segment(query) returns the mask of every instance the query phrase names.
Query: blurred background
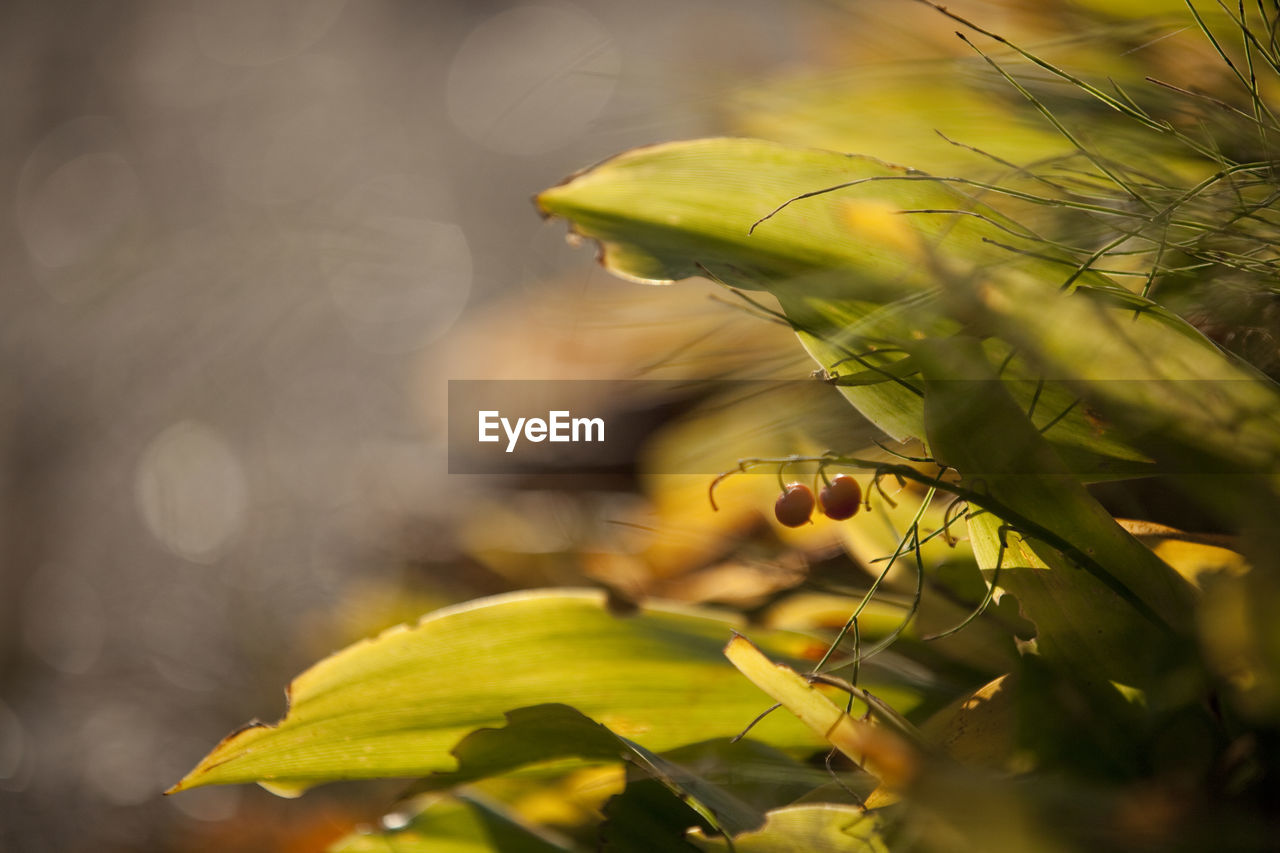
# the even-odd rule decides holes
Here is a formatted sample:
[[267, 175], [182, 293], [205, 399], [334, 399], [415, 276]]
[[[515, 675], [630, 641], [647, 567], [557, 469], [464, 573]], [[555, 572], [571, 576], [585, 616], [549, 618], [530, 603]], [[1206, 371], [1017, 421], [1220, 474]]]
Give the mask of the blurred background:
[[[620, 391], [609, 403], [648, 425], [634, 473], [607, 481], [449, 476], [445, 440], [448, 379], [804, 379], [812, 368], [789, 332], [705, 281], [659, 291], [614, 280], [535, 212], [530, 196], [579, 169], [632, 146], [726, 132], [869, 154], [939, 173], [998, 166], [948, 138], [1019, 163], [1062, 153], [1063, 140], [953, 34], [955, 23], [907, 0], [572, 0], [223, 0], [12, 0], [0, 5], [0, 176], [6, 201], [0, 231], [0, 851], [314, 851], [386, 810], [399, 785], [325, 786], [292, 803], [247, 785], [160, 796], [224, 735], [254, 717], [272, 721], [285, 711], [283, 686], [313, 661], [357, 639], [450, 602], [546, 584], [603, 586], [625, 600], [656, 596], [727, 604], [792, 627], [844, 620], [848, 601], [825, 593], [896, 543], [887, 511], [863, 524], [782, 529], [767, 518], [778, 485], [771, 474], [726, 481], [717, 514], [706, 505], [707, 476], [648, 476], [683, 455], [705, 460], [865, 447], [873, 438], [843, 402], [746, 401], [683, 419], [683, 409]], [[1181, 3], [964, 1], [956, 11], [1094, 67], [1208, 81], [1216, 62], [1185, 25], [1144, 19]], [[1003, 662], [1008, 633], [972, 631], [964, 641]]]
[[624, 482], [584, 504], [572, 494], [446, 475], [442, 407], [448, 378], [675, 376], [721, 371], [734, 354], [687, 344], [736, 323], [750, 322], [758, 367], [804, 376], [788, 335], [709, 298], [714, 288], [699, 285], [664, 303], [595, 269], [591, 251], [566, 247], [562, 227], [539, 221], [529, 197], [575, 170], [633, 145], [727, 131], [718, 108], [740, 87], [804, 65], [831, 37], [838, 10], [824, 4], [757, 0], [520, 2], [437, 0], [236, 0], [229, 2], [12, 0], [0, 6], [0, 177], [5, 204], [0, 236], [0, 851], [316, 850], [386, 805], [386, 791], [323, 789], [293, 804], [248, 787], [159, 796], [222, 736], [255, 715], [269, 720], [284, 712], [283, 685], [312, 661], [358, 637], [456, 599], [541, 583], [629, 583], [627, 555], [641, 547], [599, 520], [644, 508]]

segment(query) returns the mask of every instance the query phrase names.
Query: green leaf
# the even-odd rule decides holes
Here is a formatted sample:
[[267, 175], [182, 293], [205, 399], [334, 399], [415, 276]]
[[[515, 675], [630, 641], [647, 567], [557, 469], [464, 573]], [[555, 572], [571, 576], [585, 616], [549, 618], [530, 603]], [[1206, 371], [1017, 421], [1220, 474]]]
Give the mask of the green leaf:
[[920, 727], [922, 733], [932, 745], [940, 747], [951, 757], [961, 762], [996, 769], [1005, 769], [1014, 750], [1016, 677], [1003, 675], [998, 678], [960, 696], [944, 708], [932, 715]]
[[954, 294], [967, 311], [980, 312], [1047, 375], [1069, 388], [1105, 421], [1121, 425], [1131, 443], [1155, 459], [1159, 470], [1185, 478], [1197, 488], [1214, 487], [1215, 499], [1230, 507], [1229, 516], [1268, 528], [1280, 505], [1280, 386], [1222, 351], [1180, 319], [1139, 296], [1084, 288], [1069, 296], [1043, 293], [1031, 281], [1011, 276], [980, 288]]
[[734, 837], [731, 845], [719, 838], [706, 838], [696, 833], [690, 837], [704, 851], [735, 851], [739, 853], [815, 853], [819, 851], [847, 851], [861, 853], [888, 853], [889, 849], [882, 836], [882, 823], [876, 815], [855, 806], [828, 804], [808, 804], [787, 807], [770, 812], [766, 824], [762, 829]]
[[788, 805], [825, 786], [836, 787], [848, 802], [867, 794], [874, 788], [874, 778], [859, 769], [841, 770], [820, 761], [803, 761], [773, 747], [748, 739], [739, 741], [717, 740], [681, 747], [663, 754], [664, 758], [685, 768], [755, 807], [762, 813]]
[[678, 795], [714, 826], [736, 833], [756, 827], [764, 820], [762, 813], [716, 785], [709, 783], [689, 769], [645, 749], [634, 742], [619, 736], [570, 707], [559, 704], [544, 704], [506, 713], [507, 725], [499, 729], [480, 729], [465, 737], [453, 751], [460, 768], [454, 773], [436, 774], [422, 781], [415, 789], [439, 790], [512, 770], [531, 763], [571, 757], [603, 761], [624, 760]]
[[[1184, 322], [1094, 273], [1033, 255], [1047, 250], [1029, 238], [1022, 244], [1032, 255], [1005, 252], [994, 244], [1019, 245], [1018, 226], [968, 196], [957, 185], [864, 158], [738, 139], [710, 139], [634, 150], [594, 167], [538, 197], [545, 212], [570, 218], [574, 232], [601, 242], [603, 262], [620, 275], [660, 281], [707, 273], [732, 286], [771, 292], [815, 360], [848, 383], [839, 389], [871, 420], [893, 436], [925, 436], [933, 454], [959, 471], [965, 485], [988, 496], [991, 509], [1024, 534], [1002, 585], [1016, 592], [1024, 614], [1037, 625], [1042, 650], [1070, 662], [1088, 661], [1124, 684], [1145, 673], [1171, 637], [1185, 635], [1193, 593], [1180, 578], [1116, 524], [1082, 486], [1082, 480], [1155, 471], [1151, 459], [1168, 466], [1204, 441], [1211, 461], [1236, 453], [1237, 467], [1276, 471], [1280, 397], [1262, 383], [1233, 381], [1201, 402], [1192, 390], [1162, 398], [1158, 380], [1136, 390], [1117, 379], [1191, 379], [1204, 384], [1250, 378]], [[1001, 526], [974, 525], [975, 547], [991, 570], [1000, 554]], [[780, 205], [799, 196], [843, 185], [843, 189]], [[956, 337], [974, 343], [974, 352], [956, 352]], [[1096, 622], [1088, 632], [1069, 620]], [[1091, 403], [1107, 407], [1099, 418]]]
[[[925, 270], [911, 271], [911, 260], [903, 255], [920, 234], [940, 238], [951, 226], [936, 219], [911, 220], [893, 215], [897, 209], [974, 206], [959, 193], [934, 182], [882, 183], [872, 192], [830, 195], [792, 206], [752, 230], [752, 225], [797, 195], [846, 182], [907, 177], [912, 171], [869, 158], [814, 149], [788, 147], [758, 140], [721, 138], [662, 144], [622, 153], [540, 194], [536, 200], [543, 213], [570, 219], [575, 233], [600, 241], [604, 264], [616, 273], [646, 283], [663, 283], [704, 274], [709, 269], [735, 286], [754, 290], [773, 289], [780, 282], [834, 270], [858, 270], [862, 292], [894, 297], [931, 286]], [[992, 256], [969, 227], [953, 238], [977, 252], [973, 263]], [[879, 243], [859, 244], [852, 239], [859, 233], [880, 235]]]
[[[608, 801], [600, 836], [605, 850], [645, 850], [673, 848], [696, 850], [682, 839], [690, 826], [715, 827], [735, 835], [762, 826], [766, 810], [786, 804], [831, 781], [830, 771], [806, 765], [778, 750], [758, 742], [717, 740], [682, 747], [659, 756], [622, 738], [568, 706], [549, 704], [510, 711], [504, 728], [475, 730], [452, 750], [460, 763], [457, 772], [434, 774], [414, 786], [411, 793], [436, 792], [535, 763], [570, 757], [608, 761], [626, 760], [629, 780], [625, 790]], [[427, 836], [423, 815], [403, 831], [382, 833], [386, 840], [399, 843], [409, 831], [414, 839]], [[845, 773], [842, 782], [870, 790], [865, 778]], [[467, 814], [468, 826], [484, 813]], [[433, 804], [437, 824], [442, 807]], [[379, 843], [366, 835], [363, 844]], [[473, 812], [478, 805], [463, 801]]]
[[[629, 770], [628, 787], [605, 806], [606, 822], [601, 826], [602, 849], [610, 851], [697, 850], [685, 837], [690, 827], [713, 828], [721, 834], [736, 838], [760, 828], [765, 822], [765, 811], [782, 806], [833, 781], [843, 786], [852, 780], [865, 795], [871, 788], [869, 775], [846, 773], [837, 776], [826, 768], [808, 767], [760, 743], [715, 741], [689, 746], [664, 754], [658, 779], [636, 777], [653, 769], [637, 766]], [[661, 790], [653, 782], [662, 781]]]
[[402, 827], [378, 832], [358, 831], [350, 834], [329, 847], [327, 853], [493, 853], [572, 853], [576, 848], [523, 823], [497, 806], [475, 796], [437, 798]]
[[[544, 213], [570, 219], [574, 233], [600, 241], [602, 262], [615, 273], [642, 282], [659, 283], [710, 274], [733, 287], [771, 292], [820, 365], [846, 373], [892, 367], [898, 355], [871, 355], [858, 362], [847, 358], [869, 340], [909, 336], [930, 318], [924, 311], [884, 310], [885, 305], [904, 299], [928, 298], [933, 283], [922, 259], [923, 246], [943, 243], [968, 267], [992, 256], [976, 220], [958, 222], [947, 216], [900, 217], [900, 209], [972, 209], [978, 206], [962, 194], [938, 183], [910, 180], [911, 170], [867, 158], [743, 139], [710, 139], [653, 146], [621, 154], [537, 196]], [[883, 384], [840, 389], [860, 410], [897, 439], [919, 434], [919, 399], [906, 382], [887, 380]], [[752, 225], [798, 195], [845, 182], [871, 180], [854, 192], [826, 195], [792, 205], [753, 229]]]
[[[740, 732], [766, 705], [758, 691], [723, 660], [720, 651], [735, 622], [711, 611], [653, 606], [635, 616], [620, 619], [607, 612], [602, 592], [589, 591], [514, 593], [432, 613], [414, 627], [401, 627], [356, 644], [316, 664], [291, 683], [289, 713], [276, 725], [253, 724], [227, 737], [172, 790], [215, 784], [265, 782], [278, 789], [299, 788], [330, 780], [419, 776], [457, 769], [451, 750], [472, 729], [502, 725], [507, 710], [549, 702], [568, 703], [616, 732], [654, 751]], [[812, 748], [817, 740], [785, 715], [772, 715], [752, 731], [753, 738], [784, 747]], [[778, 655], [793, 656], [812, 647], [810, 637], [777, 632], [762, 638]], [[886, 684], [876, 690], [906, 712], [918, 701], [915, 693]]]
[[[768, 291], [817, 363], [836, 376], [839, 390], [863, 414], [895, 439], [924, 436], [922, 391], [910, 375], [919, 368], [906, 352], [918, 339], [953, 335], [970, 321], [948, 296], [948, 291], [1013, 264], [1051, 294], [1071, 269], [1035, 255], [1049, 252], [996, 210], [975, 200], [960, 186], [875, 159], [747, 139], [707, 139], [637, 148], [602, 163], [537, 196], [542, 212], [569, 219], [573, 233], [600, 242], [602, 263], [619, 276], [657, 284], [705, 274], [737, 289]], [[1054, 426], [1049, 440], [1070, 451], [1072, 469], [1107, 477], [1144, 468], [1144, 457], [1089, 422], [1082, 411], [1071, 411]], [[1046, 413], [1062, 392], [1027, 388], [1023, 394], [1044, 396]], [[1088, 271], [1076, 281], [1106, 290], [1110, 282]], [[1017, 358], [1004, 375], [1035, 381]], [[996, 243], [1025, 249], [1030, 255], [997, 248]], [[839, 191], [798, 197], [845, 184]]]
[[919, 734], [909, 722], [880, 699], [862, 688], [849, 684], [844, 689], [867, 706], [867, 717], [856, 718], [839, 708], [833, 701], [791, 668], [772, 661], [745, 637], [735, 636], [726, 646], [725, 655], [742, 673], [780, 705], [826, 739], [831, 745], [879, 779], [888, 788], [898, 788], [908, 783], [920, 766]]
[[961, 484], [977, 496], [971, 501], [989, 512], [971, 516], [969, 526], [976, 558], [984, 569], [1000, 568], [999, 586], [1016, 594], [1025, 617], [1035, 623], [1040, 653], [1085, 669], [1093, 678], [1138, 683], [1153, 674], [1153, 664], [1171, 650], [1170, 640], [1183, 635], [1189, 623], [1193, 594], [1188, 582], [1118, 525], [1068, 470], [1005, 389], [976, 339], [923, 342], [915, 351], [926, 375], [926, 414], [930, 446], [937, 459], [961, 472]]

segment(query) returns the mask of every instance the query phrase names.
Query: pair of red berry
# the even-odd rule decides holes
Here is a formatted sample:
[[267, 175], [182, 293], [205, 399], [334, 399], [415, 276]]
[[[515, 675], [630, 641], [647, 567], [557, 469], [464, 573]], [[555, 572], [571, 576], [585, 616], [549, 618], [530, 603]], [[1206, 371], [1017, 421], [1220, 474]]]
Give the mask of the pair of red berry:
[[[845, 474], [838, 474], [819, 493], [819, 505], [826, 516], [834, 520], [848, 519], [858, 512], [862, 495], [860, 486], [854, 478]], [[799, 527], [808, 522], [815, 507], [814, 495], [808, 487], [800, 483], [788, 484], [775, 503], [775, 515], [781, 524], [791, 527]]]

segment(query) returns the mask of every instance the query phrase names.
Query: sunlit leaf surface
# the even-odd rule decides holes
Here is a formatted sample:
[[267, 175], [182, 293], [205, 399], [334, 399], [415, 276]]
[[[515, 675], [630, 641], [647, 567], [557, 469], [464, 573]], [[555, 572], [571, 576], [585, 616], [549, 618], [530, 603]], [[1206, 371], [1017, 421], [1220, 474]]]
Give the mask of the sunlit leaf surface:
[[868, 853], [886, 853], [889, 849], [881, 834], [881, 822], [877, 817], [855, 806], [828, 804], [790, 806], [770, 813], [766, 825], [760, 830], [735, 837], [731, 846], [722, 839], [692, 836], [698, 847], [708, 851], [736, 851], [740, 853], [817, 853], [821, 851], [864, 851]]
[[[650, 608], [635, 616], [620, 618], [609, 613], [599, 592], [556, 592], [505, 595], [430, 614], [415, 626], [398, 628], [354, 645], [318, 663], [291, 683], [289, 713], [276, 725], [255, 724], [229, 736], [172, 790], [204, 785], [264, 781], [278, 791], [338, 779], [417, 776], [456, 769], [452, 749], [469, 731], [503, 724], [505, 711], [548, 702], [567, 703], [615, 732], [655, 751], [740, 732], [768, 702], [721, 657], [721, 649], [735, 622], [708, 611]], [[755, 739], [780, 746], [811, 747], [819, 741], [793, 719], [775, 714], [751, 731]], [[801, 635], [774, 633], [761, 640], [781, 656], [810, 652], [814, 640]], [[915, 704], [910, 692], [887, 686], [880, 693], [905, 710]]]
[[[919, 340], [950, 335], [965, 328], [972, 282], [1014, 267], [1021, 278], [1036, 280], [1046, 295], [1065, 282], [1071, 268], [1038, 256], [1046, 252], [1018, 225], [973, 197], [972, 187], [941, 182], [925, 174], [870, 158], [746, 139], [709, 139], [640, 148], [612, 158], [537, 196], [545, 213], [569, 219], [573, 233], [599, 241], [602, 261], [613, 273], [645, 282], [661, 283], [705, 275], [743, 291], [768, 291], [820, 366], [839, 377], [839, 388], [862, 413], [893, 438], [923, 437], [923, 393], [912, 377], [919, 369], [909, 350]], [[1048, 438], [1086, 478], [1144, 470], [1144, 457], [1073, 408], [1057, 420]], [[1015, 358], [1001, 375], [1015, 379], [1014, 393], [1041, 401], [1039, 421], [1045, 424], [1072, 401], [1057, 385], [1039, 388], [1032, 367]], [[1083, 272], [1073, 282], [1123, 294], [1102, 276]], [[805, 198], [800, 196], [848, 184], [842, 189]]]

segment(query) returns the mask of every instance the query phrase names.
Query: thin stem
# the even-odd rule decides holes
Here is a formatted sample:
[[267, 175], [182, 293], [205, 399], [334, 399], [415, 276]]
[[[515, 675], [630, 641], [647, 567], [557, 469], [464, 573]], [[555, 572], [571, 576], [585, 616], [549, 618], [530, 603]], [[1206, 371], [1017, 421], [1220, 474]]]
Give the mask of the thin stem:
[[885, 567], [876, 578], [822, 657], [812, 670], [819, 673], [857, 622], [858, 618], [869, 603], [895, 563], [909, 543], [918, 532], [918, 524], [937, 490], [931, 487], [917, 510], [915, 515], [906, 532], [900, 539], [896, 548]]

